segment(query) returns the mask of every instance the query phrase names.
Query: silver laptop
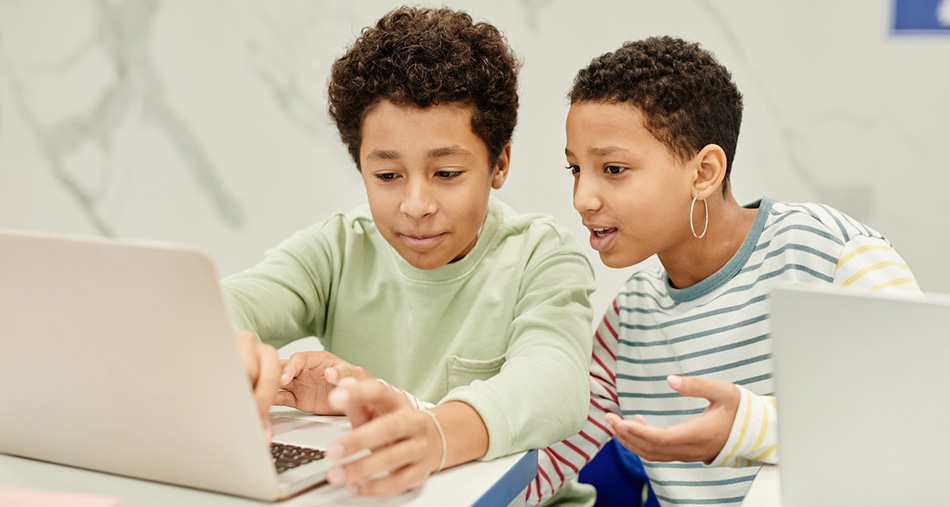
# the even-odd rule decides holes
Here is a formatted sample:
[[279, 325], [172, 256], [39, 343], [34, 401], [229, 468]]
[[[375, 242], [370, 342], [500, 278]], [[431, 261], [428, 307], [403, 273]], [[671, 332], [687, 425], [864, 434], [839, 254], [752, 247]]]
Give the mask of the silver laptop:
[[781, 506], [835, 506], [950, 505], [950, 482], [947, 478], [950, 437], [947, 424], [950, 419], [950, 302], [937, 295], [925, 300], [894, 299], [842, 292], [787, 289], [775, 291], [771, 296], [775, 370], [779, 417]]
[[[323, 481], [328, 463], [315, 454], [298, 466], [281, 460], [279, 474], [272, 449], [263, 439], [251, 388], [246, 378], [219, 289], [217, 275], [210, 259], [199, 251], [174, 246], [5, 232], [0, 233], [0, 453], [264, 500], [282, 499]], [[345, 433], [345, 426], [288, 419], [275, 419], [275, 442], [319, 448]]]

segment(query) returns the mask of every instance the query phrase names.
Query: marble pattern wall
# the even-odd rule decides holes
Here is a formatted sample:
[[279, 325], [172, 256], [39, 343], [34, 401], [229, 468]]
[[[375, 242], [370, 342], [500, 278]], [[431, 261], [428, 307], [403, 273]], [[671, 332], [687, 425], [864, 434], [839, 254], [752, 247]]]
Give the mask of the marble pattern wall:
[[[365, 201], [360, 180], [325, 112], [325, 85], [330, 65], [359, 32], [397, 2], [169, 0], [0, 0], [0, 227], [161, 240], [194, 245], [211, 252], [223, 276], [258, 262], [265, 250], [298, 229]], [[941, 264], [939, 252], [950, 250], [943, 203], [950, 184], [950, 163], [944, 153], [950, 137], [950, 38], [892, 36], [888, 31], [891, 2], [858, 0], [777, 2], [692, 0], [651, 1], [485, 0], [448, 2], [500, 27], [523, 58], [521, 120], [515, 134], [512, 175], [498, 196], [523, 210], [550, 212], [586, 239], [570, 203], [571, 178], [563, 168], [565, 95], [575, 72], [591, 58], [634, 38], [667, 33], [701, 42], [729, 66], [745, 96], [746, 112], [734, 170], [734, 186], [740, 202], [767, 195], [789, 201], [820, 201], [837, 207], [887, 234], [913, 267], [924, 290], [950, 292], [950, 271]], [[629, 272], [598, 267], [601, 288], [594, 302], [601, 307]]]

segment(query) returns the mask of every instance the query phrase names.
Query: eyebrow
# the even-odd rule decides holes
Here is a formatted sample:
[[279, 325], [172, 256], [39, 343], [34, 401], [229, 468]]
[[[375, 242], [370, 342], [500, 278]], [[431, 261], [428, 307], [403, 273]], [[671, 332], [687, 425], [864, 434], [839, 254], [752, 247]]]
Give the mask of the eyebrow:
[[[429, 150], [426, 154], [427, 158], [438, 158], [455, 155], [469, 155], [471, 152], [457, 145], [442, 147]], [[388, 160], [397, 160], [402, 158], [400, 152], [393, 150], [384, 150], [374, 149], [366, 156], [371, 159]]]
[[[588, 155], [595, 156], [608, 156], [617, 153], [630, 153], [630, 151], [622, 147], [610, 145], [612, 146], [600, 147], [593, 147], [587, 150]], [[575, 155], [569, 149], [565, 148], [565, 156], [571, 157]]]
[[605, 147], [593, 147], [588, 150], [588, 154], [594, 156], [608, 156], [620, 152], [629, 153], [629, 150], [623, 148], [618, 146], [607, 146]]
[[389, 160], [397, 160], [401, 157], [398, 151], [392, 150], [383, 150], [373, 149], [366, 157], [370, 159]]
[[427, 158], [438, 158], [455, 155], [466, 155], [471, 153], [471, 152], [457, 145], [442, 147], [431, 150], [427, 152]]

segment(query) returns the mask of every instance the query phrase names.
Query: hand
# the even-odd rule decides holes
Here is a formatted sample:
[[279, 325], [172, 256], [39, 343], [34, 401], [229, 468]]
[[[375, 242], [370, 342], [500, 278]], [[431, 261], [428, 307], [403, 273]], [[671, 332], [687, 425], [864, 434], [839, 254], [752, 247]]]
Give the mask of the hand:
[[375, 378], [364, 369], [353, 365], [326, 351], [316, 352], [297, 352], [286, 361], [282, 361], [282, 369], [280, 377], [280, 389], [274, 401], [275, 405], [288, 406], [312, 413], [324, 415], [339, 415], [343, 413], [329, 405], [328, 398], [329, 394], [343, 378], [351, 377], [361, 380]]
[[269, 443], [273, 435], [273, 430], [269, 417], [269, 412], [278, 390], [278, 382], [280, 370], [276, 349], [272, 346], [261, 343], [252, 332], [242, 332], [235, 335], [241, 359], [254, 391], [254, 395], [261, 420], [265, 440]]
[[670, 386], [677, 392], [686, 396], [706, 398], [710, 403], [703, 413], [684, 422], [665, 428], [646, 425], [644, 418], [637, 414], [633, 420], [625, 420], [612, 413], [606, 414], [606, 420], [622, 445], [642, 458], [653, 461], [712, 462], [721, 451], [729, 436], [741, 397], [740, 390], [732, 383], [695, 377], [683, 377], [671, 375], [666, 379]]
[[[354, 496], [377, 496], [398, 493], [419, 486], [439, 467], [443, 451], [441, 437], [431, 417], [412, 407], [407, 398], [391, 388], [376, 381], [358, 381], [345, 378], [330, 395], [330, 403], [350, 418], [355, 431], [328, 446], [326, 457], [335, 463], [328, 470], [327, 479], [332, 484], [345, 484], [347, 491]], [[367, 448], [372, 454], [343, 464], [339, 461]]]

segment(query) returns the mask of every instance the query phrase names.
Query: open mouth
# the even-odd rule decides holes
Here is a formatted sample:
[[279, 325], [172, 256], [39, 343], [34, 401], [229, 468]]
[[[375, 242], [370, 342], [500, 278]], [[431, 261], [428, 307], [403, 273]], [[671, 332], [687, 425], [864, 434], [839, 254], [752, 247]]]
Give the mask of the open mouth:
[[593, 249], [599, 251], [605, 250], [610, 245], [618, 230], [617, 228], [591, 228], [590, 244]]

